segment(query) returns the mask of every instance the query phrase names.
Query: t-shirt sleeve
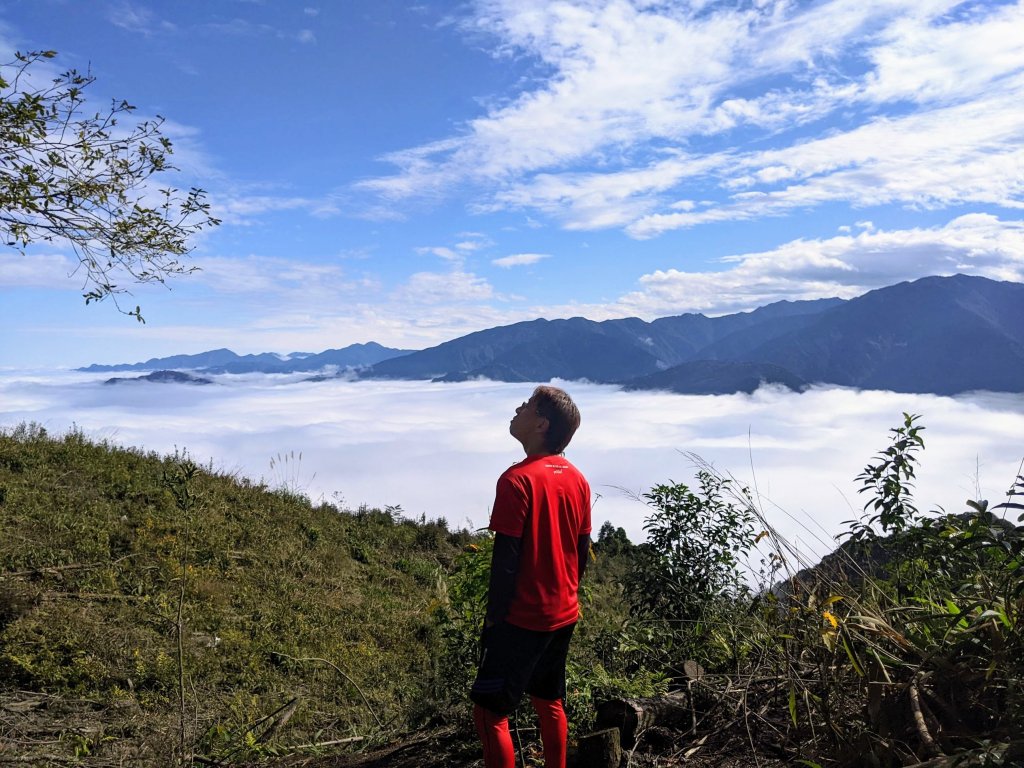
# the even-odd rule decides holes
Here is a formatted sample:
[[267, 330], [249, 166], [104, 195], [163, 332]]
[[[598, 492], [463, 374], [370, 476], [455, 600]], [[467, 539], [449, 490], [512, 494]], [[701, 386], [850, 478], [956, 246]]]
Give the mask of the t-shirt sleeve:
[[516, 538], [522, 537], [526, 518], [529, 508], [529, 501], [523, 485], [507, 475], [502, 475], [497, 482], [495, 501], [493, 507], [489, 527], [492, 531]]

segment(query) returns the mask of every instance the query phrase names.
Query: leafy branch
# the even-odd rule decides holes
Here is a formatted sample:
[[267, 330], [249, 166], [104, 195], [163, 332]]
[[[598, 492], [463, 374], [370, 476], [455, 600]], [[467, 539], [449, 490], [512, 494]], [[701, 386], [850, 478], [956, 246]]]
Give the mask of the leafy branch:
[[121, 282], [164, 284], [167, 278], [196, 271], [184, 258], [191, 252], [190, 238], [221, 221], [212, 216], [203, 190], [193, 187], [185, 194], [172, 187], [156, 189], [154, 177], [177, 169], [168, 161], [173, 152], [172, 142], [161, 133], [164, 118], [147, 119], [126, 130], [119, 123], [136, 109], [126, 101], [113, 100], [108, 110], [86, 113], [84, 92], [95, 80], [93, 75], [71, 69], [55, 77], [48, 86], [37, 87], [29, 73], [34, 64], [56, 57], [56, 51], [16, 52], [16, 60], [0, 67], [0, 239], [9, 246], [22, 250], [36, 241], [68, 243], [79, 260], [74, 273], [82, 272], [85, 303], [112, 298], [119, 310], [143, 323], [140, 306], [126, 312], [117, 302], [117, 295], [130, 292]]

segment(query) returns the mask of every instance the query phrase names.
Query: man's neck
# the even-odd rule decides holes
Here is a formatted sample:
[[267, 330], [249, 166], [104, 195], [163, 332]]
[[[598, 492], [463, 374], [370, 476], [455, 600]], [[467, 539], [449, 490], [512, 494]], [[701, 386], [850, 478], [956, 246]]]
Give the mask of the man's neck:
[[534, 456], [553, 455], [551, 451], [548, 450], [544, 444], [543, 439], [537, 439], [535, 440], [528, 440], [521, 443], [524, 450], [527, 456]]

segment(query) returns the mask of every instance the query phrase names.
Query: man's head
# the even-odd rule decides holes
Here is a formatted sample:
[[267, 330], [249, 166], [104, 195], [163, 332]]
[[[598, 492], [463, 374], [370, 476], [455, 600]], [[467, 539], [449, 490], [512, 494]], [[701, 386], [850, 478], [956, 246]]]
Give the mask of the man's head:
[[510, 425], [510, 433], [521, 442], [528, 454], [541, 450], [552, 455], [562, 453], [572, 438], [580, 423], [580, 412], [568, 394], [559, 388], [548, 386], [537, 386], [530, 399], [519, 407]]

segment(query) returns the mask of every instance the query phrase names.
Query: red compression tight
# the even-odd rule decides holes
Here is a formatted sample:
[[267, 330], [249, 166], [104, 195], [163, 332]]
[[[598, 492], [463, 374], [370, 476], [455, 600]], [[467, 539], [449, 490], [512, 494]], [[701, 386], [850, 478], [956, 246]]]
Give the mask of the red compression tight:
[[561, 699], [549, 700], [531, 696], [531, 702], [538, 717], [545, 760], [545, 768], [565, 768], [566, 762], [567, 728], [567, 721]]
[[514, 750], [508, 725], [508, 718], [490, 711], [479, 705], [474, 705], [474, 721], [478, 735], [483, 745], [485, 768], [514, 768], [515, 764]]
[[[514, 750], [508, 724], [508, 718], [485, 709], [479, 705], [474, 705], [474, 720], [477, 732], [484, 748], [484, 763], [486, 768], [514, 768], [515, 764]], [[546, 700], [531, 696], [531, 702], [538, 717], [545, 760], [545, 768], [566, 768], [567, 722], [561, 700]]]

